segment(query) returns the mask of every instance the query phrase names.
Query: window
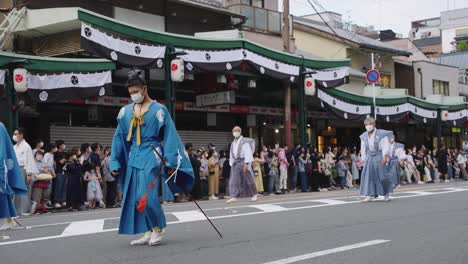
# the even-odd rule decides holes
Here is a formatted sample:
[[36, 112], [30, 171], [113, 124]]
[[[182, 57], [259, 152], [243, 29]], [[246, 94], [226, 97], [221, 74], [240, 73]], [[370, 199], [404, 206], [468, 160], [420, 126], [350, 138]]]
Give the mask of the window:
[[242, 0], [241, 2], [242, 4], [249, 5], [257, 7], [264, 8], [264, 0]]
[[438, 80], [433, 80], [433, 94], [438, 94], [446, 96], [449, 96], [449, 82], [442, 81]]

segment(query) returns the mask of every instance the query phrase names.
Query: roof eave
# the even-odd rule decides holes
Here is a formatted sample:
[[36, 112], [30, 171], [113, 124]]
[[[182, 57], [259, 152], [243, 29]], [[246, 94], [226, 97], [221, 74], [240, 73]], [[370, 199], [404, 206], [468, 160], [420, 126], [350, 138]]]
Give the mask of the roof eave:
[[360, 44], [360, 48], [384, 52], [391, 54], [394, 56], [403, 56], [408, 57], [412, 55], [412, 53], [410, 52], [399, 50], [382, 47], [377, 46], [365, 43], [366, 44]]

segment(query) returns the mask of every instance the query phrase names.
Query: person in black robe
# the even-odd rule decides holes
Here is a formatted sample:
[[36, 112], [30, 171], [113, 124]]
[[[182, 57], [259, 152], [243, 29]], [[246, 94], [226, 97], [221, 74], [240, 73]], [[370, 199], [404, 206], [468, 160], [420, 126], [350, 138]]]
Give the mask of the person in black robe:
[[76, 154], [66, 154], [66, 159], [68, 160], [65, 165], [64, 168], [65, 173], [68, 180], [67, 183], [67, 197], [66, 201], [68, 206], [71, 211], [76, 211], [81, 210], [82, 200], [83, 202], [82, 192], [83, 194], [82, 188], [83, 184], [82, 183], [82, 166], [77, 158]]
[[229, 152], [227, 152], [226, 155], [226, 159], [223, 164], [222, 177], [224, 178], [225, 188], [225, 194], [226, 198], [229, 197], [230, 197], [229, 190], [229, 180], [231, 168], [229, 161]]
[[193, 168], [195, 181], [193, 190], [192, 194], [192, 198], [196, 200], [198, 200], [202, 198], [201, 188], [200, 183], [200, 169], [201, 163], [194, 151], [193, 144], [188, 142], [185, 146], [187, 152], [189, 156], [192, 167]]

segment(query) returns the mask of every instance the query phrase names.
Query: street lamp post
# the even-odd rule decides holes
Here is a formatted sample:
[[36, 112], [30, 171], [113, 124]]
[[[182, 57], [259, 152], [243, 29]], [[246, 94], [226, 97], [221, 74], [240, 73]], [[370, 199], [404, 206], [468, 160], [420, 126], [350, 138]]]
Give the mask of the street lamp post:
[[298, 87], [298, 93], [297, 97], [298, 101], [297, 100], [298, 108], [298, 123], [300, 138], [300, 142], [302, 147], [305, 147], [307, 143], [307, 136], [306, 127], [307, 123], [306, 121], [307, 117], [307, 113], [305, 103], [305, 89], [304, 84], [305, 80], [305, 76], [316, 73], [315, 71], [306, 71], [305, 67], [303, 65], [300, 70], [300, 75]]

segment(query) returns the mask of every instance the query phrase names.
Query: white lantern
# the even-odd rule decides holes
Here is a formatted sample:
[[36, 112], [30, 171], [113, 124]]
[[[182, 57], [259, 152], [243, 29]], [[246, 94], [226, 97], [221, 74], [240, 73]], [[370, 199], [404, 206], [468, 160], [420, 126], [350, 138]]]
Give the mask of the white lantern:
[[171, 60], [171, 80], [175, 82], [183, 82], [184, 78], [184, 63], [182, 59], [178, 58]]
[[227, 84], [225, 83], [227, 83], [227, 79], [226, 79], [225, 75], [217, 75], [217, 83]]
[[442, 112], [441, 110], [441, 120], [443, 121], [447, 121], [448, 119], [449, 112], [447, 110], [443, 110]]
[[248, 83], [248, 88], [256, 88], [256, 80], [249, 80]]
[[306, 95], [311, 96], [315, 96], [316, 93], [315, 80], [313, 77], [306, 77], [304, 80], [304, 91]]
[[28, 72], [26, 69], [22, 68], [18, 68], [13, 71], [13, 79], [15, 91], [19, 93], [25, 93], [27, 90], [27, 80]]

